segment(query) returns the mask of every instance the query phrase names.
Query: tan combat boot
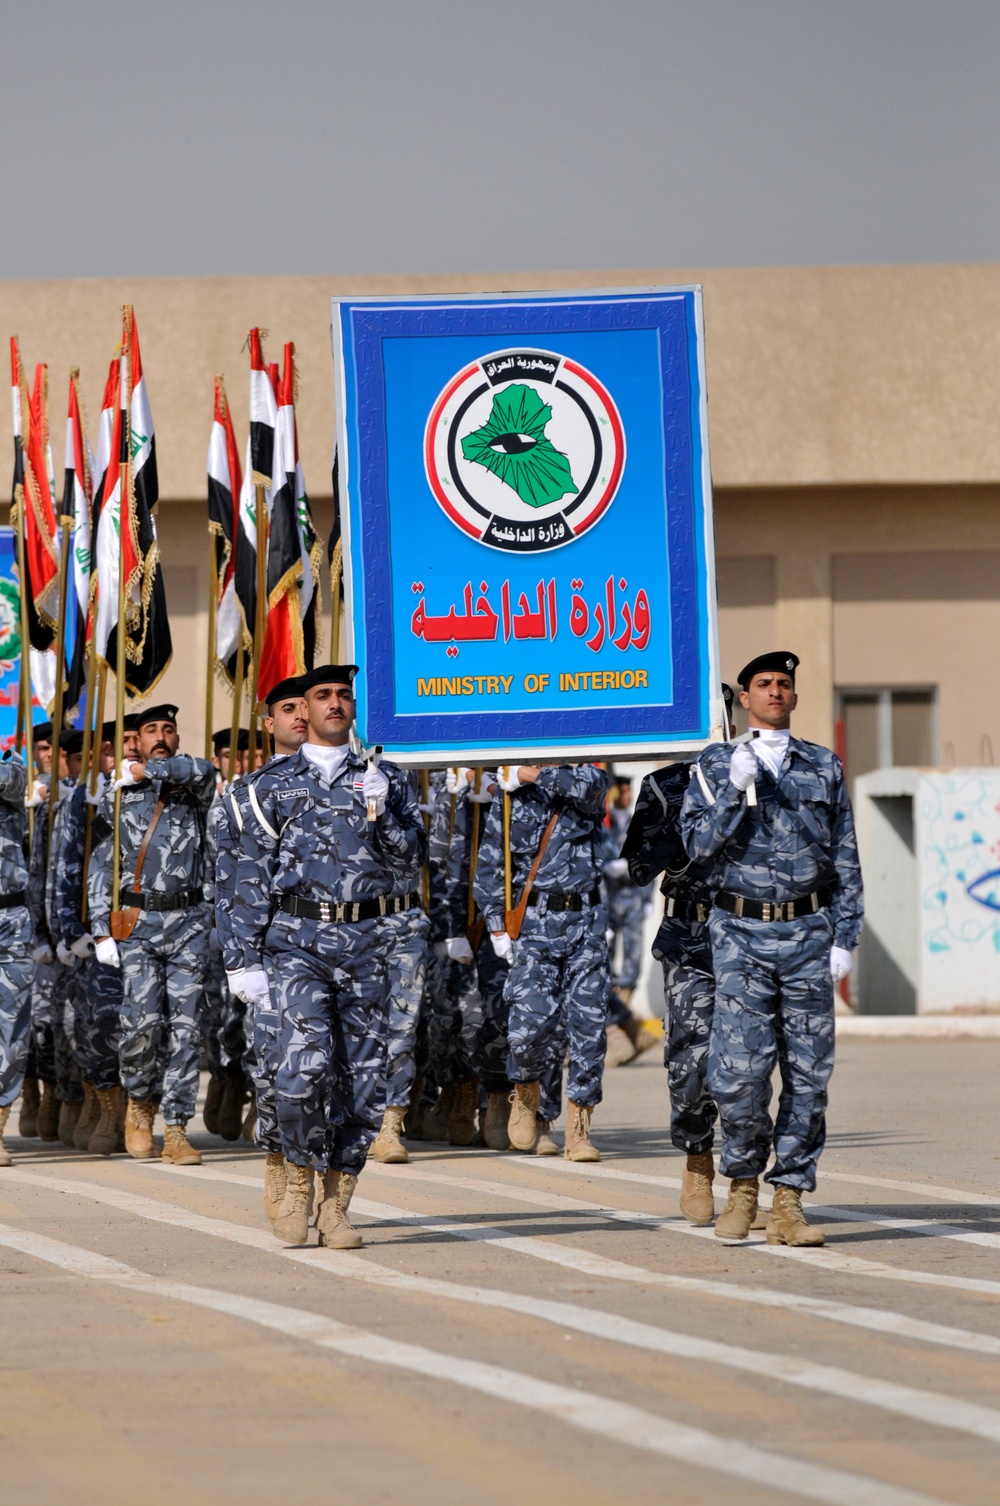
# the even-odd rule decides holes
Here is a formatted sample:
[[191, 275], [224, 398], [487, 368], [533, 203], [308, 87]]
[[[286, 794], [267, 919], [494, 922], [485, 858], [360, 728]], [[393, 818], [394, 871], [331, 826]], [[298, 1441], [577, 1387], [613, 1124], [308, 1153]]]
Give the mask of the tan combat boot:
[[83, 1107], [83, 1101], [61, 1101], [58, 1118], [58, 1137], [66, 1148], [75, 1148], [75, 1132]]
[[401, 1106], [386, 1107], [379, 1132], [368, 1153], [369, 1158], [379, 1162], [391, 1164], [405, 1164], [409, 1162], [408, 1151], [401, 1137], [403, 1124], [407, 1110]]
[[423, 1118], [423, 1140], [437, 1142], [446, 1142], [448, 1138], [448, 1127], [452, 1110], [457, 1094], [456, 1086], [448, 1085], [442, 1089], [438, 1100], [429, 1110], [425, 1110]]
[[605, 1067], [610, 1068], [621, 1066], [633, 1061], [638, 1053], [636, 1048], [630, 1040], [625, 1031], [616, 1023], [612, 1023], [607, 1026], [606, 1037], [606, 1044]]
[[343, 1250], [358, 1249], [362, 1244], [362, 1234], [350, 1224], [348, 1213], [349, 1206], [358, 1180], [357, 1176], [331, 1170], [324, 1174], [324, 1197], [317, 1220], [319, 1244], [328, 1248]]
[[219, 1113], [222, 1101], [224, 1085], [223, 1080], [214, 1076], [209, 1076], [203, 1113], [203, 1122], [207, 1132], [214, 1135], [219, 1134]]
[[124, 1126], [125, 1145], [127, 1152], [133, 1159], [156, 1159], [158, 1154], [153, 1138], [153, 1124], [155, 1113], [155, 1107], [152, 1100], [137, 1100], [129, 1097]]
[[403, 1133], [409, 1140], [420, 1140], [425, 1138], [423, 1131], [424, 1109], [422, 1098], [425, 1082], [425, 1078], [417, 1078], [414, 1083], [406, 1113]]
[[0, 1109], [0, 1168], [6, 1168], [13, 1165], [13, 1159], [10, 1153], [4, 1145], [3, 1140], [4, 1131], [11, 1111], [9, 1105]]
[[529, 1154], [535, 1152], [538, 1136], [537, 1116], [540, 1098], [540, 1082], [517, 1083], [509, 1100], [511, 1107], [508, 1125], [508, 1136], [512, 1149]]
[[711, 1153], [688, 1154], [685, 1168], [682, 1174], [682, 1184], [680, 1196], [680, 1210], [689, 1223], [699, 1227], [708, 1226], [715, 1221], [715, 1208], [712, 1186], [714, 1179], [714, 1162]]
[[721, 1239], [742, 1240], [747, 1238], [757, 1213], [759, 1182], [757, 1178], [747, 1179], [735, 1179], [731, 1181], [726, 1207], [715, 1223], [715, 1235]]
[[254, 1143], [258, 1116], [257, 1112], [255, 1091], [251, 1090], [249, 1097], [249, 1103], [242, 1127], [242, 1139], [250, 1144]]
[[286, 1160], [286, 1183], [284, 1195], [275, 1215], [272, 1225], [275, 1236], [289, 1245], [303, 1245], [307, 1243], [314, 1198], [314, 1170], [310, 1167], [303, 1167]]
[[635, 1016], [631, 1016], [622, 1029], [635, 1049], [637, 1055], [651, 1049], [659, 1044], [660, 1038], [656, 1033], [648, 1028], [644, 1021]]
[[508, 1126], [511, 1109], [511, 1098], [507, 1092], [491, 1092], [488, 1096], [485, 1118], [483, 1124], [483, 1133], [487, 1148], [496, 1151], [505, 1152], [510, 1149]]
[[535, 1150], [535, 1156], [558, 1156], [559, 1148], [551, 1136], [550, 1129], [550, 1121], [539, 1117], [538, 1124], [538, 1138]]
[[38, 1118], [40, 1099], [38, 1079], [26, 1077], [23, 1082], [18, 1129], [19, 1135], [23, 1138], [33, 1138], [38, 1136]]
[[122, 1088], [116, 1087], [95, 1090], [100, 1112], [98, 1120], [90, 1136], [87, 1148], [91, 1154], [106, 1156], [114, 1154], [118, 1146], [124, 1109]]
[[84, 1103], [75, 1128], [74, 1137], [74, 1148], [86, 1152], [89, 1147], [89, 1141], [100, 1117], [100, 1106], [95, 1088], [89, 1083], [84, 1081]]
[[54, 1083], [43, 1083], [37, 1119], [37, 1134], [45, 1141], [50, 1143], [59, 1140], [59, 1103], [56, 1096]]
[[464, 1081], [458, 1085], [448, 1124], [448, 1144], [459, 1147], [471, 1146], [476, 1138], [476, 1117], [479, 1095], [479, 1081], [477, 1076]]
[[286, 1163], [281, 1152], [268, 1152], [266, 1156], [264, 1174], [263, 1203], [265, 1214], [273, 1224], [286, 1191]]
[[202, 1165], [202, 1157], [200, 1151], [190, 1145], [186, 1132], [186, 1123], [166, 1123], [162, 1157], [163, 1163], [181, 1166]]
[[768, 1244], [798, 1247], [819, 1247], [825, 1244], [824, 1234], [807, 1222], [802, 1209], [801, 1194], [798, 1189], [783, 1185], [775, 1187], [770, 1215], [766, 1227], [766, 1238]]
[[575, 1162], [599, 1162], [601, 1158], [599, 1150], [593, 1145], [590, 1139], [591, 1107], [577, 1104], [567, 1099], [567, 1124], [564, 1153], [565, 1158]]

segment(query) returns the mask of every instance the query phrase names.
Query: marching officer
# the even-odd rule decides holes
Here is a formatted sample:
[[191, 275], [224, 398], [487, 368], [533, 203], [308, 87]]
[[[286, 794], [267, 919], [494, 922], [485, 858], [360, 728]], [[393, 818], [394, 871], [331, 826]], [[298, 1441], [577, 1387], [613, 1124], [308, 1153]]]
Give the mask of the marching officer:
[[593, 763], [568, 766], [522, 766], [499, 770], [499, 787], [511, 794], [510, 851], [514, 905], [528, 892], [519, 939], [513, 942], [505, 927], [503, 800], [498, 792], [489, 810], [475, 878], [475, 895], [487, 923], [496, 955], [510, 963], [504, 998], [508, 1003], [509, 1076], [515, 1088], [507, 1130], [513, 1149], [533, 1154], [539, 1139], [540, 1082], [553, 1062], [564, 1017], [569, 1047], [567, 1130], [564, 1155], [575, 1162], [601, 1159], [590, 1139], [591, 1111], [601, 1101], [609, 977], [605, 911], [600, 892], [607, 774]]
[[353, 678], [357, 667], [327, 665], [307, 673], [301, 681], [309, 712], [309, 738], [296, 753], [249, 785], [232, 908], [233, 935], [244, 961], [239, 985], [247, 997], [277, 1004], [280, 1020], [280, 1054], [276, 1084], [279, 1129], [286, 1163], [286, 1191], [272, 1228], [288, 1244], [307, 1242], [316, 1170], [323, 1175], [323, 1201], [317, 1219], [320, 1243], [336, 1248], [358, 1248], [362, 1236], [350, 1225], [348, 1210], [358, 1178], [384, 1115], [388, 1017], [383, 917], [407, 908], [393, 892], [395, 880], [413, 874], [426, 857], [426, 832], [408, 781], [395, 765], [367, 763], [348, 745], [354, 714]]
[[[122, 1080], [128, 1095], [125, 1129], [126, 1150], [137, 1160], [156, 1156], [152, 1131], [163, 1057], [161, 1110], [166, 1125], [162, 1159], [176, 1165], [200, 1164], [201, 1156], [187, 1141], [186, 1125], [195, 1112], [201, 1044], [199, 1022], [208, 957], [212, 874], [205, 871], [206, 819], [216, 788], [216, 770], [209, 761], [178, 752], [177, 706], [162, 703], [138, 713], [139, 754], [134, 761], [124, 761], [121, 777], [106, 790], [97, 817], [102, 829], [101, 863], [92, 859], [90, 874], [90, 915], [97, 962], [123, 968], [123, 999], [120, 1055]], [[115, 787], [121, 787], [121, 878], [119, 912], [112, 918], [111, 836]]]
[[28, 875], [24, 852], [27, 824], [25, 805], [27, 771], [19, 756], [5, 755], [0, 762], [0, 1167], [12, 1166], [12, 1159], [2, 1140], [11, 1107], [21, 1091], [29, 1047], [32, 973], [32, 925], [27, 906]]
[[[790, 736], [790, 719], [796, 705], [795, 673], [800, 660], [792, 652], [780, 651], [755, 657], [740, 673], [741, 703], [748, 712], [751, 741], [707, 746], [694, 766], [682, 809], [681, 824], [687, 854], [698, 863], [710, 863], [714, 901], [709, 920], [716, 990], [707, 1079], [719, 1110], [722, 1132], [721, 1173], [732, 1179], [726, 1209], [715, 1224], [719, 1238], [745, 1239], [756, 1215], [759, 1183], [773, 1145], [776, 1161], [766, 1177], [776, 1188], [766, 1231], [769, 1243], [810, 1246], [823, 1244], [823, 1234], [808, 1224], [802, 1212], [801, 1193], [815, 1189], [817, 1163], [824, 1143], [827, 1094], [834, 1058], [834, 983], [849, 973], [863, 920], [862, 884], [851, 807], [841, 763], [830, 750]], [[778, 1063], [782, 1084], [776, 1121], [770, 1119], [771, 1074]]]

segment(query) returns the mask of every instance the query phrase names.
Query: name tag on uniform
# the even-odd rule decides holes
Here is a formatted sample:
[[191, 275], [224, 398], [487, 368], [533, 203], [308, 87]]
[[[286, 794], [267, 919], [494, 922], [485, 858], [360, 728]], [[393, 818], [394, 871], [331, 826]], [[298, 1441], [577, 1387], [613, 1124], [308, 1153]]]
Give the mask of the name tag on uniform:
[[136, 792], [124, 793], [122, 795], [122, 802], [130, 802], [141, 801], [144, 797], [144, 793], [141, 791], [134, 791]]
[[302, 797], [308, 797], [309, 792], [304, 788], [297, 788], [297, 789], [276, 792], [276, 799], [279, 801]]

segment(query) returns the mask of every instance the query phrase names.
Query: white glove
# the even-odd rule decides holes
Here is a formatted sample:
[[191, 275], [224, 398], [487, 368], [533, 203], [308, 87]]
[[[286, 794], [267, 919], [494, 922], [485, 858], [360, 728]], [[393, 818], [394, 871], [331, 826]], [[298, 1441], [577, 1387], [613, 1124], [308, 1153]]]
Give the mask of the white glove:
[[270, 1006], [270, 992], [266, 973], [260, 968], [250, 968], [231, 971], [227, 971], [227, 978], [231, 992], [249, 1006], [257, 1005]]
[[373, 763], [369, 763], [364, 774], [362, 790], [366, 802], [375, 801], [376, 815], [380, 816], [386, 808], [386, 798], [390, 788], [388, 777]]
[[514, 955], [513, 941], [505, 931], [498, 934], [491, 933], [491, 942], [496, 956], [502, 961], [512, 964]]
[[468, 939], [464, 936], [449, 937], [444, 943], [447, 956], [452, 960], [460, 963], [467, 964], [473, 962], [473, 952]]
[[742, 743], [735, 748], [731, 756], [729, 771], [729, 781], [737, 790], [744, 791], [755, 781], [759, 771], [759, 766], [756, 758], [748, 744]]
[[56, 949], [56, 955], [58, 960], [63, 966], [71, 968], [75, 970], [79, 964], [79, 957], [70, 950], [61, 939], [57, 942]]
[[500, 787], [508, 793], [512, 793], [521, 787], [521, 782], [518, 776], [519, 766], [509, 765], [505, 776], [502, 767], [498, 769], [497, 778]]
[[428, 804], [418, 803], [418, 810], [421, 814], [429, 817], [433, 815], [434, 808], [433, 803], [426, 803]]
[[95, 943], [95, 958], [101, 964], [117, 968], [121, 967], [120, 954], [115, 940], [111, 937], [105, 937]]
[[496, 792], [497, 786], [490, 776], [484, 776], [478, 794], [471, 785], [468, 798], [470, 802], [483, 805], [491, 803]]
[[96, 791], [92, 793], [89, 778], [85, 787], [85, 802], [89, 805], [96, 807], [100, 802], [107, 784], [107, 778], [103, 773], [99, 772], [98, 774]]
[[628, 863], [624, 858], [620, 857], [605, 863], [604, 872], [608, 878], [617, 880], [628, 877]]
[[51, 964], [54, 960], [53, 953], [48, 943], [43, 942], [35, 945], [31, 953], [31, 957], [34, 962], [39, 963]]
[[830, 948], [830, 971], [835, 984], [840, 982], [853, 971], [853, 957], [851, 952], [835, 945]]
[[131, 762], [127, 761], [123, 764], [121, 776], [112, 781], [112, 791], [114, 792], [127, 787], [135, 785], [137, 782], [132, 772], [132, 766]]
[[473, 771], [467, 768], [455, 768], [451, 767], [447, 769], [445, 789], [449, 795], [456, 795], [462, 792], [466, 787], [472, 783]]
[[26, 795], [25, 800], [25, 804], [26, 808], [38, 808], [48, 800], [48, 786], [40, 780], [36, 779], [33, 783], [30, 795]]
[[88, 933], [84, 933], [73, 942], [69, 949], [75, 956], [83, 960], [89, 957], [94, 952], [95, 948], [93, 937]]

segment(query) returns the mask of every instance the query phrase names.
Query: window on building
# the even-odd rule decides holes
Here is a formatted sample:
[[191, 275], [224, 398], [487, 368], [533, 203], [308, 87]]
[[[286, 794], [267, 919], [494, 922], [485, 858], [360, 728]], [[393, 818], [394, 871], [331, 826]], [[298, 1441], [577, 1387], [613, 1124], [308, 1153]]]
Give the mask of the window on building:
[[938, 764], [936, 693], [935, 688], [861, 688], [837, 690], [836, 748], [843, 761], [850, 782], [873, 770], [890, 767], [932, 767]]

